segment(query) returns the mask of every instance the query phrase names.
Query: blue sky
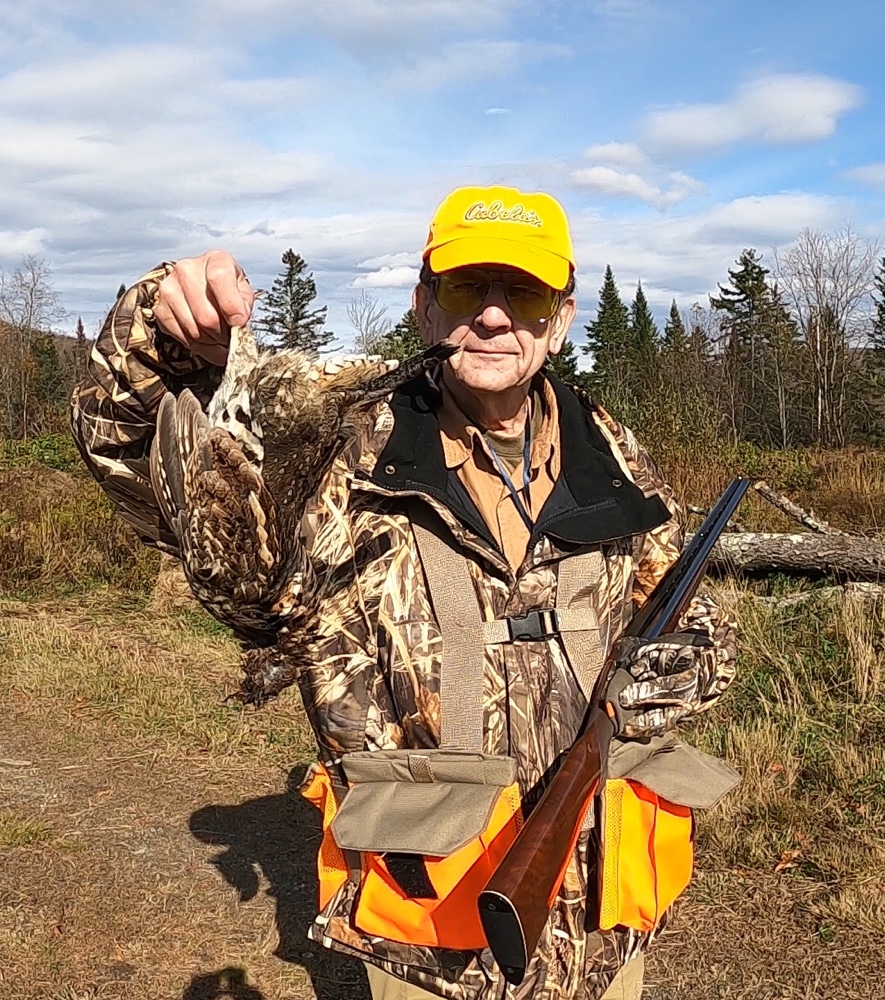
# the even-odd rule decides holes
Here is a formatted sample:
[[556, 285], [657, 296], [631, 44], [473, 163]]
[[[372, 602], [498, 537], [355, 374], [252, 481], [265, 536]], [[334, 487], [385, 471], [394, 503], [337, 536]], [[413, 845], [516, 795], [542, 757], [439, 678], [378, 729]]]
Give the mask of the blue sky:
[[883, 135], [885, 7], [876, 0], [747, 0], [739, 5], [691, 0], [332, 0], [193, 0], [148, 6], [128, 0], [0, 0], [0, 267], [13, 268], [25, 252], [45, 256], [67, 309], [93, 331], [121, 281], [129, 282], [160, 260], [195, 254], [215, 246], [232, 250], [258, 288], [269, 286], [289, 245], [307, 259], [342, 345], [353, 336], [345, 310], [364, 289], [379, 298], [395, 321], [407, 307], [429, 218], [442, 197], [458, 183], [502, 183], [554, 193], [570, 214], [579, 264], [580, 321], [593, 311], [604, 266], [610, 263], [626, 300], [639, 279], [659, 316], [675, 296], [682, 309], [705, 300], [744, 246], [758, 247], [768, 261], [806, 227], [828, 230], [847, 223], [874, 240], [885, 230], [885, 139]]

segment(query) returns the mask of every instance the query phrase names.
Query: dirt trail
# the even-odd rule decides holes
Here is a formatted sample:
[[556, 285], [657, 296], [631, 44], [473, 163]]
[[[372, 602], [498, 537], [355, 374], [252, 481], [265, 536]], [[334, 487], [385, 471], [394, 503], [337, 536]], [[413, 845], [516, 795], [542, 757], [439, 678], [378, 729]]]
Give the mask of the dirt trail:
[[0, 967], [1, 992], [6, 1000], [113, 998], [204, 1000], [223, 995], [250, 1000], [286, 998], [353, 999], [366, 995], [358, 965], [331, 960], [303, 938], [317, 892], [312, 867], [318, 828], [312, 809], [286, 789], [299, 781], [301, 771], [251, 774], [245, 782], [243, 767], [226, 769], [192, 760], [167, 761], [104, 737], [75, 755], [64, 733], [31, 727], [26, 713], [0, 719], [0, 801], [15, 814], [35, 819], [48, 830], [48, 841], [0, 851], [0, 954], [5, 937], [13, 959]]

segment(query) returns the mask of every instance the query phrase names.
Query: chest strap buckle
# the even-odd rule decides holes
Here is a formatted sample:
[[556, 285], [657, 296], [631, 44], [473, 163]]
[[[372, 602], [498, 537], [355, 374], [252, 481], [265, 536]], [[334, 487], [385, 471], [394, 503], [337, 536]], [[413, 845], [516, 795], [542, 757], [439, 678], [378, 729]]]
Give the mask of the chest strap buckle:
[[542, 609], [530, 611], [526, 615], [507, 617], [506, 620], [511, 641], [535, 641], [548, 639], [560, 632], [556, 609]]

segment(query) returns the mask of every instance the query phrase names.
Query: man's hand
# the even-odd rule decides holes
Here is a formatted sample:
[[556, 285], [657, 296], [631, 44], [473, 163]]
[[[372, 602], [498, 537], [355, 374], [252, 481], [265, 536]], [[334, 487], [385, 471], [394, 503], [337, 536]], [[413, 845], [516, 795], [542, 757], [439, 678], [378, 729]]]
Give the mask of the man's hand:
[[180, 342], [194, 354], [215, 365], [222, 366], [226, 363], [231, 326], [245, 325], [251, 315], [255, 294], [242, 268], [227, 251], [211, 250], [201, 256], [178, 261], [171, 272], [160, 283], [153, 316], [163, 331]]
[[619, 640], [617, 658], [618, 667], [627, 671], [635, 680], [621, 690], [618, 696], [619, 707], [628, 711], [620, 735], [628, 737], [644, 737], [661, 734], [675, 727], [678, 722], [703, 710], [718, 695], [716, 667], [719, 651], [705, 632], [679, 632], [648, 640], [632, 638]]

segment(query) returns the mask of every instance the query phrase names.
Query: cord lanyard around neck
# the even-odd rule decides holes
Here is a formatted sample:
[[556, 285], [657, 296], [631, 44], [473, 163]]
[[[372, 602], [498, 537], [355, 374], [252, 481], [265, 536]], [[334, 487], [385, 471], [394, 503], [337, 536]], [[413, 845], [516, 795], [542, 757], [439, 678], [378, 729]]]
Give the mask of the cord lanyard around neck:
[[[513, 483], [509, 474], [492, 445], [487, 440], [487, 445], [497, 470], [509, 492], [516, 508], [527, 529], [531, 533], [534, 527], [534, 523], [519, 494]], [[530, 505], [530, 478], [531, 474], [530, 463], [531, 441], [530, 424], [527, 419], [525, 426], [525, 439], [523, 453], [523, 487], [526, 498]]]

